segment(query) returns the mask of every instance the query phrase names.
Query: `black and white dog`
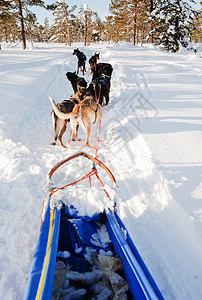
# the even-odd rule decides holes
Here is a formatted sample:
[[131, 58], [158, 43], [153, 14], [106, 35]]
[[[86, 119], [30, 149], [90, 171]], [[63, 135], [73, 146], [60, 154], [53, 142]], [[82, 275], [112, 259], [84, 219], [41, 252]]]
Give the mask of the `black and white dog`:
[[85, 63], [87, 59], [84, 53], [82, 52], [77, 48], [78, 49], [74, 49], [73, 55], [76, 55], [78, 59], [77, 71], [77, 75], [79, 72], [79, 68], [81, 71], [82, 73], [83, 71], [83, 76], [86, 71], [85, 64]]
[[78, 89], [77, 90], [77, 85], [81, 86], [86, 88], [87, 87], [87, 83], [85, 79], [83, 77], [79, 77], [76, 73], [76, 71], [74, 72], [68, 72], [65, 74], [67, 78], [71, 83], [72, 87], [74, 91], [74, 93], [76, 93]]

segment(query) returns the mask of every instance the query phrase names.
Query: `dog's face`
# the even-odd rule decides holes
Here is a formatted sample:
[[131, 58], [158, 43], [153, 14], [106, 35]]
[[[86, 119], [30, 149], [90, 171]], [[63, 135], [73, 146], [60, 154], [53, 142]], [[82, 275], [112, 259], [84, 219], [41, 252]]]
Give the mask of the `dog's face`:
[[78, 83], [77, 86], [77, 91], [81, 93], [83, 95], [87, 94], [86, 93], [86, 87], [80, 86]]
[[73, 55], [78, 55], [79, 51], [80, 53], [79, 49], [74, 49]]
[[94, 56], [98, 61], [99, 59], [99, 57], [100, 53], [95, 53]]
[[77, 80], [78, 76], [77, 77], [76, 72], [67, 72], [66, 75], [67, 78], [70, 82], [74, 80]]
[[87, 83], [85, 79], [83, 78], [78, 78], [77, 82], [77, 86], [78, 85], [85, 88], [87, 87]]

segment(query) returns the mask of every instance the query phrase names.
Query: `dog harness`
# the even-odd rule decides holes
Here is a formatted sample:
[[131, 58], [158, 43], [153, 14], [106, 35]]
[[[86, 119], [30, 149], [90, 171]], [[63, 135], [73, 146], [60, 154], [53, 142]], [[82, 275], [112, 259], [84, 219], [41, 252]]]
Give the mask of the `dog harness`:
[[83, 52], [79, 52], [81, 53], [78, 53], [78, 58], [84, 61], [85, 61], [87, 60], [86, 56]]
[[82, 116], [81, 113], [81, 107], [86, 106], [91, 108], [95, 113], [95, 119], [93, 123], [94, 124], [95, 123], [97, 119], [97, 115], [98, 107], [99, 106], [97, 102], [96, 103], [97, 106], [95, 111], [91, 105], [91, 102], [94, 101], [95, 102], [93, 99], [92, 101], [89, 97], [88, 101], [89, 99], [89, 105], [85, 104], [81, 105], [83, 104], [79, 103], [79, 112], [80, 116]]

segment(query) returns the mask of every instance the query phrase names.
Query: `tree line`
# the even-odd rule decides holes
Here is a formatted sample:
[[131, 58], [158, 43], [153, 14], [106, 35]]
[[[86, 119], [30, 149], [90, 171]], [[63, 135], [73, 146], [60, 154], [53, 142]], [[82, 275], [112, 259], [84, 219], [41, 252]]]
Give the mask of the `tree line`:
[[[64, 43], [70, 47], [72, 43], [84, 41], [87, 44], [93, 42], [110, 42], [127, 41], [134, 44], [145, 43], [152, 43], [159, 46], [163, 49], [168, 51], [177, 52], [181, 46], [187, 47], [191, 41], [198, 42], [202, 42], [202, 9], [197, 11], [191, 5], [195, 0], [184, 1], [180, 0], [111, 0], [109, 7], [109, 11], [110, 15], [105, 17], [104, 21], [100, 18], [98, 14], [87, 7], [82, 7], [78, 9], [76, 6], [69, 6], [65, 0], [59, 0], [51, 5], [46, 5], [43, 0], [0, 0], [0, 41], [4, 41], [12, 43], [21, 40], [23, 49], [27, 47], [26, 41], [29, 40], [32, 44], [35, 42], [51, 42]], [[32, 6], [39, 6], [45, 10], [51, 10], [54, 18], [51, 25], [46, 17], [42, 26], [37, 21], [37, 17], [32, 11]]]

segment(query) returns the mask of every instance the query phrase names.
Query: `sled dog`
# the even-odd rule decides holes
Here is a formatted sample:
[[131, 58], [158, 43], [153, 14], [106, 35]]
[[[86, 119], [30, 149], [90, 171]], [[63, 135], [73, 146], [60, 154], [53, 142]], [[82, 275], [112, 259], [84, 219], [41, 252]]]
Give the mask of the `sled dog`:
[[94, 54], [89, 60], [90, 69], [91, 69], [97, 64], [97, 60], [99, 60], [99, 57], [100, 53], [94, 53]]
[[[77, 92], [69, 98], [71, 99], [69, 100], [64, 100], [60, 103], [57, 104], [58, 109], [62, 112], [65, 113], [71, 113], [75, 105], [79, 103], [82, 99], [83, 101], [84, 94], [86, 93], [86, 89], [83, 87], [79, 85], [77, 85]], [[51, 143], [52, 145], [56, 145], [57, 139], [59, 140], [61, 146], [65, 148], [66, 146], [63, 144], [62, 139], [63, 136], [66, 130], [66, 126], [65, 122], [70, 122], [70, 119], [67, 118], [64, 123], [64, 120], [59, 118], [58, 117], [55, 113], [54, 110], [52, 110], [51, 115], [52, 122], [54, 135], [54, 142]], [[78, 140], [78, 130], [79, 126], [77, 124], [76, 131], [76, 136]]]
[[77, 85], [82, 86], [86, 88], [87, 87], [87, 83], [85, 79], [83, 77], [79, 77], [76, 73], [76, 71], [74, 72], [68, 72], [65, 74], [67, 78], [71, 83], [72, 87], [74, 91], [74, 93], [76, 93], [78, 89], [77, 90]]
[[86, 146], [93, 147], [89, 145], [89, 139], [90, 137], [92, 124], [95, 123], [97, 124], [97, 131], [98, 131], [102, 116], [102, 112], [101, 107], [94, 99], [93, 97], [89, 95], [90, 96], [85, 96], [84, 100], [74, 106], [72, 112], [66, 113], [62, 112], [58, 107], [52, 98], [49, 95], [49, 99], [52, 105], [53, 109], [55, 113], [59, 119], [64, 120], [70, 119], [71, 129], [71, 134], [68, 142], [69, 146], [71, 142], [71, 136], [77, 139], [76, 130], [77, 125], [81, 126], [86, 133], [85, 144]]
[[87, 58], [86, 57], [84, 53], [82, 52], [81, 52], [78, 48], [74, 50], [73, 55], [76, 55], [78, 59], [77, 71], [77, 75], [79, 73], [79, 69], [80, 69], [84, 76], [85, 71], [86, 73], [85, 63]]

